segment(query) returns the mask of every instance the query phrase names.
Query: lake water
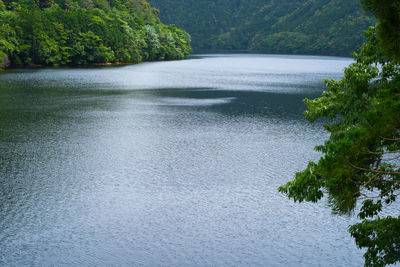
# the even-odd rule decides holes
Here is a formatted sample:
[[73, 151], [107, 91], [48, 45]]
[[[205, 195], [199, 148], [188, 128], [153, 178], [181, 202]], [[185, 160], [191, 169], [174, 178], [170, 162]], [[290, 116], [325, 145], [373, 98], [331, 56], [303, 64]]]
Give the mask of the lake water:
[[294, 203], [276, 191], [278, 186], [288, 181], [311, 160], [315, 160], [320, 156], [312, 149], [327, 137], [320, 124], [311, 125], [304, 119], [302, 99], [319, 96], [324, 88], [322, 78], [339, 78], [351, 60], [346, 58], [225, 54], [221, 55], [197, 55], [186, 61], [158, 62], [127, 66], [92, 68], [58, 68], [10, 70], [0, 75], [0, 265], [75, 266], [359, 266], [363, 264], [362, 253], [347, 232], [348, 226], [356, 221], [355, 217], [334, 216], [324, 201], [318, 204]]

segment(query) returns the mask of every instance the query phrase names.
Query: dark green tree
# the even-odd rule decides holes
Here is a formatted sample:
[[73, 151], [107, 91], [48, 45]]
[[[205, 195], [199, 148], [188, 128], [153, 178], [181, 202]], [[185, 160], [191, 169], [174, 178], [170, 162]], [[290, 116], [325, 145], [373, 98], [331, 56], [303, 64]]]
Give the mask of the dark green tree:
[[368, 11], [372, 13], [375, 17], [379, 19], [379, 23], [377, 25], [377, 29], [379, 40], [379, 45], [383, 48], [382, 50], [389, 55], [396, 57], [396, 58], [400, 60], [400, 3], [398, 0], [361, 0], [362, 3]]
[[297, 173], [294, 180], [280, 187], [279, 191], [285, 193], [288, 197], [300, 202], [305, 201], [317, 202], [326, 194], [333, 212], [339, 214], [348, 214], [354, 211], [360, 202], [361, 207], [358, 211], [358, 217], [363, 221], [350, 227], [349, 231], [358, 246], [368, 250], [364, 255], [366, 266], [380, 266], [400, 262], [400, 218], [382, 215], [386, 208], [394, 203], [400, 194], [400, 63], [399, 36], [400, 0], [385, 1], [365, 0], [363, 3], [368, 11], [372, 12], [379, 20], [377, 27], [372, 27], [365, 33], [369, 41], [359, 49], [359, 53], [354, 55], [355, 62], [345, 69], [344, 78], [338, 81], [326, 80], [327, 89], [320, 98], [305, 101], [308, 107], [305, 115], [311, 123], [320, 118], [328, 118], [330, 122], [325, 125], [325, 129], [330, 133], [330, 138], [322, 145], [315, 148], [324, 154], [317, 163], [311, 162], [305, 170]]
[[50, 6], [55, 2], [52, 0], [39, 0], [39, 6], [41, 9], [46, 8], [52, 7]]

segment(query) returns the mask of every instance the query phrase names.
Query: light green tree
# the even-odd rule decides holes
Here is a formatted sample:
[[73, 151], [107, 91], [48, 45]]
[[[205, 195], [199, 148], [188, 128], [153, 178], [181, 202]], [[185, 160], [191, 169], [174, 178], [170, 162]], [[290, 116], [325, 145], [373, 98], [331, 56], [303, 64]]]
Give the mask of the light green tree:
[[328, 118], [330, 122], [325, 125], [325, 129], [330, 133], [330, 138], [322, 145], [315, 148], [324, 154], [317, 163], [310, 162], [306, 169], [296, 174], [295, 179], [280, 187], [279, 191], [285, 193], [288, 197], [300, 202], [305, 201], [317, 202], [326, 194], [333, 212], [339, 214], [349, 214], [357, 208], [357, 203], [362, 204], [357, 216], [363, 221], [350, 227], [349, 232], [353, 236], [358, 247], [368, 249], [364, 256], [366, 266], [380, 266], [400, 262], [400, 223], [399, 210], [392, 217], [382, 215], [386, 208], [394, 203], [400, 194], [400, 33], [400, 0], [363, 0], [362, 2], [367, 10], [373, 13], [380, 20], [375, 29], [371, 27], [366, 34], [369, 41], [360, 48], [359, 53], [354, 55], [355, 62], [345, 69], [344, 78], [338, 81], [326, 80], [327, 89], [320, 98], [313, 100], [305, 99], [307, 106], [306, 117], [311, 123], [320, 118]]

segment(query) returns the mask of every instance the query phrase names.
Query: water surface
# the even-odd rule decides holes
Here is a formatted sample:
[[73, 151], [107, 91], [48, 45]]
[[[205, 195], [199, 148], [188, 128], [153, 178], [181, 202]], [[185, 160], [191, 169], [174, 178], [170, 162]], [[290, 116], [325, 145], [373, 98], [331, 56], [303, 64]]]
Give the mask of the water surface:
[[0, 265], [76, 266], [359, 266], [363, 264], [362, 255], [347, 232], [348, 225], [355, 222], [356, 218], [333, 216], [324, 202], [317, 204], [295, 204], [277, 192], [277, 187], [292, 178], [295, 172], [305, 167], [308, 161], [320, 157], [312, 148], [328, 137], [320, 125], [310, 125], [304, 120], [302, 99], [318, 97], [324, 88], [322, 78], [341, 78], [343, 70], [351, 61], [345, 58], [288, 56], [226, 55], [196, 55], [191, 60], [140, 64], [120, 67], [25, 69], [8, 71], [0, 75]]

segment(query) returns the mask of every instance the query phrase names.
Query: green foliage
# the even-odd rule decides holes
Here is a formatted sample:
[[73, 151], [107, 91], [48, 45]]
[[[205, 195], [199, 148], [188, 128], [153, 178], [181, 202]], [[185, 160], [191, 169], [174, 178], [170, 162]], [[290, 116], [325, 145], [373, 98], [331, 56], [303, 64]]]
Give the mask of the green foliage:
[[[187, 57], [191, 52], [189, 35], [178, 27], [164, 25], [160, 22], [154, 9], [144, 0], [26, 0], [20, 1], [0, 0], [0, 60], [5, 56], [10, 59], [12, 65], [35, 64], [57, 65], [102, 63], [109, 62], [126, 62], [137, 63], [143, 60], [181, 59]], [[0, 61], [0, 68], [3, 65]]]
[[51, 7], [54, 2], [53, 0], [39, 0], [39, 8], [41, 8], [42, 9]]
[[[366, 248], [365, 261], [366, 266], [380, 266], [400, 262], [400, 218], [380, 218], [381, 213], [386, 207], [395, 202], [400, 194], [400, 61], [397, 53], [392, 53], [394, 48], [386, 43], [387, 33], [382, 33], [383, 29], [370, 27], [366, 34], [369, 41], [360, 48], [358, 54], [354, 54], [355, 62], [345, 69], [344, 78], [338, 81], [326, 80], [327, 89], [320, 98], [313, 100], [305, 99], [308, 109], [305, 114], [310, 123], [322, 118], [328, 119], [325, 129], [330, 133], [330, 138], [322, 145], [315, 148], [324, 155], [317, 163], [311, 162], [305, 170], [296, 174], [295, 179], [280, 187], [279, 191], [296, 201], [309, 201], [316, 202], [326, 195], [334, 213], [349, 214], [355, 210], [358, 202], [362, 201], [358, 215], [362, 222], [350, 227], [349, 231], [360, 248]], [[388, 1], [389, 6], [395, 2], [399, 5], [399, 1]], [[386, 18], [377, 16], [382, 20]]]
[[312, 52], [306, 46], [311, 42], [310, 37], [302, 33], [296, 32], [279, 32], [281, 33], [272, 34], [265, 37], [259, 34], [254, 37], [251, 44], [250, 49], [253, 50], [259, 50], [270, 53], [287, 53], [291, 54], [308, 53]]
[[201, 1], [189, 0], [149, 0], [151, 4], [161, 9], [160, 18], [167, 23], [174, 23], [182, 27], [193, 36], [193, 46], [198, 49], [234, 49], [270, 53], [322, 54], [327, 55], [343, 55], [347, 56], [365, 41], [361, 32], [367, 27], [375, 24], [375, 19], [371, 16], [366, 15], [361, 8], [359, 0], [251, 0], [244, 1], [240, 0], [205, 0]]
[[393, 56], [400, 60], [400, 32], [399, 28], [400, 22], [400, 5], [399, 1], [395, 0], [361, 0], [366, 10], [372, 13], [375, 17], [379, 19], [379, 23], [377, 25], [377, 30], [379, 38], [379, 44], [386, 52], [388, 56]]
[[385, 218], [379, 218], [372, 221], [366, 220], [361, 223], [356, 224], [350, 227], [349, 231], [355, 239], [358, 246], [368, 248], [367, 252], [365, 254], [366, 266], [383, 266], [387, 264], [394, 264], [400, 261], [400, 217], [396, 218], [389, 217]]
[[114, 62], [115, 58], [113, 51], [108, 47], [104, 46], [102, 39], [91, 31], [85, 33], [80, 33], [75, 42], [72, 49], [72, 61], [76, 64], [101, 63], [104, 62]]

